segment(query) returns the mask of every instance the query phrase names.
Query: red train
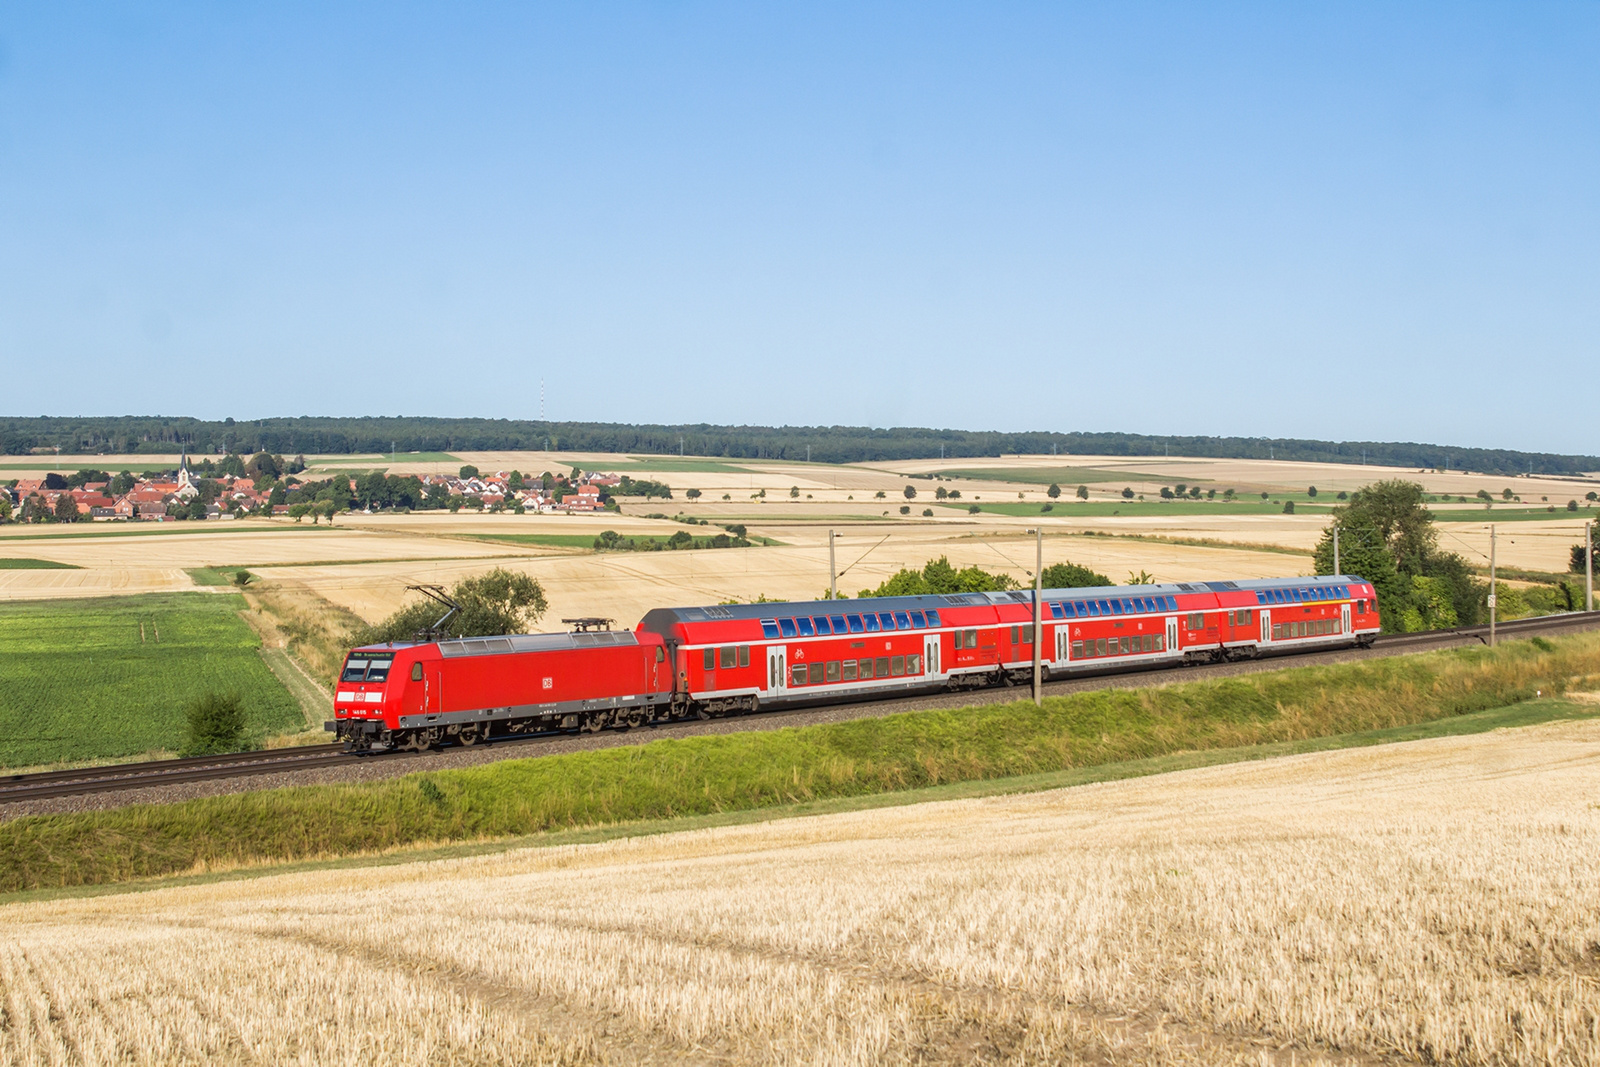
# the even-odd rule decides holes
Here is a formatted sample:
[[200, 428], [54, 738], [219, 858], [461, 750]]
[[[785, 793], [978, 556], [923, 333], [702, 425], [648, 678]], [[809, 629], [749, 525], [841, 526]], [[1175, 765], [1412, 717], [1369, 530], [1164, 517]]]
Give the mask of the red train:
[[[344, 665], [329, 729], [353, 751], [420, 749], [520, 733], [643, 725], [647, 722], [748, 712], [762, 708], [1027, 682], [1032, 679], [1032, 591], [654, 609], [633, 630], [520, 635], [369, 646], [351, 651]], [[1042, 597], [1042, 667], [1048, 678], [1239, 658], [1307, 648], [1369, 645], [1381, 627], [1375, 590], [1359, 576], [1045, 590]]]

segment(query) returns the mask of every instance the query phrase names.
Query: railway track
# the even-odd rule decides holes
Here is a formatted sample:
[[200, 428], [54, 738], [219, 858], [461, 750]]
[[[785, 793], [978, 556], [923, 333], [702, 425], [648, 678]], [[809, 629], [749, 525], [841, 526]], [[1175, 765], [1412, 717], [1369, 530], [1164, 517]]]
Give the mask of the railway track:
[[[427, 761], [427, 753], [401, 752], [362, 756], [346, 753], [338, 743], [284, 749], [129, 763], [0, 777], [0, 804], [171, 785], [220, 778], [236, 778], [337, 766], [373, 759], [409, 759]], [[1171, 667], [1142, 672], [1115, 672], [1048, 683], [1046, 691], [1064, 692], [1115, 685], [1152, 684], [1179, 675], [1203, 677], [1209, 668]], [[1398, 654], [1415, 648], [1488, 640], [1487, 625], [1443, 630], [1379, 636], [1373, 649]], [[1600, 628], [1600, 612], [1579, 612], [1499, 623], [1499, 636], [1513, 638], [1559, 631]], [[1263, 670], [1287, 668], [1350, 651], [1340, 648], [1261, 658], [1251, 665]], [[557, 733], [495, 739], [496, 746], [570, 735]], [[896, 697], [882, 702], [854, 702], [859, 706], [915, 704], [919, 698]], [[983, 689], [944, 695], [965, 702], [980, 698]], [[818, 709], [814, 706], [761, 715], [786, 718]], [[1239, 663], [1224, 663], [1209, 669], [1238, 668]]]

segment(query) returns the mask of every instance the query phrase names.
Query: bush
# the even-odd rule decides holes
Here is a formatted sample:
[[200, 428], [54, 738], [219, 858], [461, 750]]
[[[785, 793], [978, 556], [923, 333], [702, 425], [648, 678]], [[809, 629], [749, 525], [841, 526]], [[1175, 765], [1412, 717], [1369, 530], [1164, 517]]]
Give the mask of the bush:
[[245, 713], [240, 695], [208, 693], [193, 700], [186, 709], [186, 740], [180, 752], [181, 756], [193, 756], [244, 751]]

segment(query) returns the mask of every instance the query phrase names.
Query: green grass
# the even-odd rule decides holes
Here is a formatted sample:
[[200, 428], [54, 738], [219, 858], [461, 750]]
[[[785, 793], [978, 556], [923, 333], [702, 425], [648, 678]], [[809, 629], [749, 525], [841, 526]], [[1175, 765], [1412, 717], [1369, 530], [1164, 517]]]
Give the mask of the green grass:
[[242, 568], [204, 567], [185, 568], [185, 572], [197, 586], [213, 587], [220, 586], [229, 586], [234, 584], [233, 574]]
[[[929, 504], [967, 511], [974, 503], [987, 513], [1032, 517], [1044, 514], [1052, 518], [1107, 517], [1112, 515], [1161, 517], [1199, 515], [1274, 515], [1283, 513], [1282, 500], [1296, 498], [1296, 514], [1321, 514], [1331, 510], [1331, 504], [1309, 503], [1290, 494], [1273, 497], [1280, 502], [1204, 500], [1088, 501], [1070, 500], [1065, 492], [1062, 498], [1053, 502], [1052, 512], [1042, 513], [1043, 501], [993, 501], [966, 497], [953, 501], [928, 501]], [[925, 505], [920, 497], [911, 504], [918, 509]]]
[[0, 558], [0, 570], [64, 569], [82, 569], [75, 565], [53, 561], [28, 558]]
[[1538, 507], [1496, 506], [1492, 509], [1479, 508], [1468, 510], [1461, 509], [1441, 510], [1436, 507], [1430, 509], [1435, 521], [1484, 524], [1492, 523], [1531, 521], [1572, 521], [1576, 529], [1575, 538], [1581, 542], [1582, 534], [1581, 524], [1596, 517], [1593, 510], [1573, 512], [1567, 511], [1563, 503], [1550, 512], [1547, 504]]
[[809, 727], [676, 739], [351, 785], [303, 787], [68, 815], [23, 817], [0, 825], [0, 891], [106, 883], [166, 875], [195, 868], [298, 861], [433, 843], [469, 842], [835, 802], [850, 803], [905, 791], [1066, 773], [1070, 779], [1034, 778], [1035, 787], [1109, 775], [1111, 765], [1156, 761], [1191, 753], [1270, 746], [1263, 754], [1336, 744], [1325, 739], [1413, 729], [1530, 701], [1538, 690], [1559, 693], [1573, 678], [1600, 674], [1600, 633], [1560, 639], [1509, 642], [1497, 649], [1475, 648], [1282, 671], [1158, 688], [1101, 690], [1046, 700], [904, 714]]
[[239, 614], [244, 602], [238, 595], [181, 593], [85, 600], [0, 603], [0, 642], [4, 666], [0, 695], [0, 766], [27, 766], [120, 757], [180, 747], [184, 733], [184, 705], [205, 692], [238, 692], [243, 695], [253, 736], [300, 728], [301, 710], [258, 655], [260, 639]]
[[728, 461], [707, 458], [631, 455], [627, 458], [638, 466], [653, 472], [671, 473], [676, 472], [699, 472], [756, 474], [763, 473]]
[[596, 534], [489, 534], [451, 533], [451, 537], [459, 539], [493, 543], [520, 544], [592, 549]]
[[951, 468], [934, 472], [947, 479], [987, 480], [1024, 484], [1047, 485], [1053, 483], [1061, 485], [1065, 491], [1079, 484], [1085, 484], [1159, 480], [1158, 476], [1128, 471], [1111, 471], [1095, 468], [1061, 466], [1028, 468]]

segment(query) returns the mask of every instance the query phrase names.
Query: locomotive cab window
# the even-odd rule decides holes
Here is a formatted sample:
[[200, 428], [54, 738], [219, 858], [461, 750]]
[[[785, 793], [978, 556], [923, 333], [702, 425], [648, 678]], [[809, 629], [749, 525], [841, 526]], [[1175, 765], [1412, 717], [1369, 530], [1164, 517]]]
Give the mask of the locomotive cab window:
[[423, 675], [422, 664], [419, 662], [413, 662], [411, 672], [411, 681], [421, 681]]

